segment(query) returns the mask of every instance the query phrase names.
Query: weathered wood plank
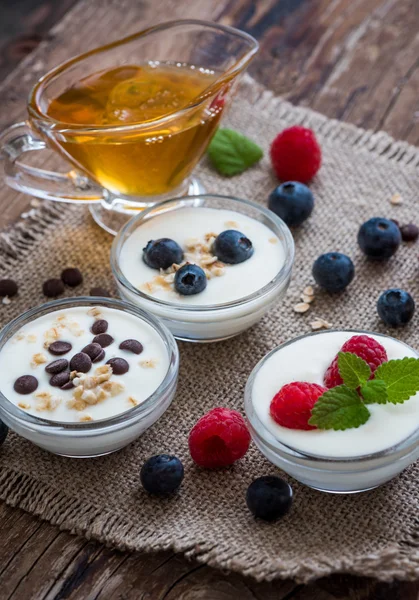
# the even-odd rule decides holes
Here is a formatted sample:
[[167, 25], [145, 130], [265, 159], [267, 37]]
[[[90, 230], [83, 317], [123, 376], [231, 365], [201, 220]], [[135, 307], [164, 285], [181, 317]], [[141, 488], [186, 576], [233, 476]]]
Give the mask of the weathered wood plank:
[[1, 15], [0, 24], [0, 82], [16, 67], [18, 63], [37, 47], [42, 40], [46, 39], [47, 35], [53, 24], [60, 20], [67, 11], [75, 4], [77, 0], [61, 0], [57, 3], [52, 0], [21, 0], [14, 2], [3, 0], [0, 4]]

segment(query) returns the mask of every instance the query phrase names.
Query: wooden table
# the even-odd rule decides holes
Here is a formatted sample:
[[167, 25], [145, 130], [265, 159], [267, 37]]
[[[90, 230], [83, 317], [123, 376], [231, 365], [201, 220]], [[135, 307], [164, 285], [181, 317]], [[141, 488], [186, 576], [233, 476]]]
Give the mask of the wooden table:
[[[331, 117], [345, 120], [366, 128], [383, 129], [396, 137], [419, 144], [419, 6], [416, 0], [180, 0], [176, 16], [211, 19], [244, 29], [260, 40], [261, 49], [249, 72], [258, 80], [297, 104], [310, 106]], [[221, 573], [168, 552], [154, 555], [122, 553], [64, 532], [21, 511], [0, 504], [0, 600], [81, 599], [112, 599], [256, 600], [418, 600], [419, 582], [386, 584], [349, 576], [335, 576], [304, 586], [289, 582], [258, 583], [240, 576]], [[165, 13], [165, 0], [89, 0], [54, 2], [24, 0], [29, 12], [22, 24], [38, 23], [63, 14], [62, 6], [75, 5], [49, 33], [46, 40], [6, 79], [1, 90], [0, 128], [23, 117], [26, 97], [31, 85], [45, 70], [80, 51], [121, 36], [149, 24], [174, 17]], [[16, 220], [31, 200], [1, 186], [0, 191], [0, 211], [2, 227]], [[0, 0], [0, 13], [4, 5], [12, 6], [7, 0]], [[112, 17], [118, 4], [118, 18]]]

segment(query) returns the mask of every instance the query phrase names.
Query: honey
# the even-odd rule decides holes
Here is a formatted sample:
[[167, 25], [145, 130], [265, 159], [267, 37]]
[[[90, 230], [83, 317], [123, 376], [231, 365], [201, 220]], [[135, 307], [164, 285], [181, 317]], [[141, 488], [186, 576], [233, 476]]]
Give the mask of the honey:
[[181, 63], [168, 63], [150, 62], [142, 65], [126, 65], [96, 72], [77, 82], [51, 101], [46, 111], [49, 117], [57, 122], [56, 127], [59, 131], [59, 144], [55, 146], [74, 164], [103, 186], [116, 194], [130, 197], [159, 196], [176, 189], [185, 181], [204, 152], [216, 128], [224, 108], [223, 96], [229, 83], [213, 87], [219, 76], [216, 72]]

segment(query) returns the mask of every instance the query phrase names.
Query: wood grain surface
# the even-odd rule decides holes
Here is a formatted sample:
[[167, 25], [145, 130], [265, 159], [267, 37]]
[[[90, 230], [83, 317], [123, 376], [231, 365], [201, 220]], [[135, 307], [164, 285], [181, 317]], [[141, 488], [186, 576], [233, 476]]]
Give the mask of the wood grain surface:
[[[165, 14], [165, 0], [62, 0], [54, 2], [0, 0], [0, 78], [5, 76], [13, 64], [34, 47], [39, 46], [4, 81], [0, 89], [0, 129], [25, 117], [25, 102], [30, 87], [43, 72], [79, 52], [138, 30], [146, 25], [174, 18], [191, 17], [214, 20], [244, 29], [259, 39], [262, 48], [249, 71], [258, 80], [295, 103], [309, 106], [325, 114], [366, 128], [383, 129], [395, 137], [419, 144], [419, 2], [413, 0], [180, 0], [175, 14]], [[63, 599], [170, 600], [419, 600], [419, 582], [382, 583], [346, 575], [337, 575], [304, 586], [288, 581], [258, 583], [237, 575], [226, 574], [189, 561], [170, 552], [151, 555], [123, 553], [66, 533], [25, 513], [2, 504], [0, 508], [0, 599], [27, 600]], [[16, 220], [31, 200], [0, 185], [0, 224], [2, 228]], [[18, 45], [28, 35], [36, 36], [33, 43]], [[52, 23], [63, 15], [62, 19], [46, 34]]]

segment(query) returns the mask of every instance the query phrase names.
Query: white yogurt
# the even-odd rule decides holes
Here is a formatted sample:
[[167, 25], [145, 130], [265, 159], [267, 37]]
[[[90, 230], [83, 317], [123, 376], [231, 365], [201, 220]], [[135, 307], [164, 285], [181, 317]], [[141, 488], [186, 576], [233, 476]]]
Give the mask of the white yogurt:
[[[147, 323], [131, 314], [113, 308], [80, 306], [52, 312], [36, 319], [25, 326], [6, 342], [0, 353], [1, 392], [11, 402], [26, 412], [45, 419], [62, 423], [95, 421], [108, 418], [126, 411], [142, 403], [159, 387], [166, 375], [169, 364], [168, 354], [161, 336]], [[94, 363], [85, 377], [94, 377], [97, 369], [101, 369], [110, 358], [121, 357], [129, 363], [129, 371], [122, 375], [112, 375], [104, 385], [108, 392], [102, 396], [108, 396], [95, 403], [74, 403], [75, 389], [65, 390], [49, 385], [50, 376], [45, 370], [46, 365], [60, 358], [70, 359], [95, 338], [91, 328], [97, 318], [108, 320], [108, 333], [114, 338], [114, 342], [106, 348], [103, 360]], [[15, 381], [22, 375], [34, 375], [40, 383], [34, 393], [22, 395], [13, 390]], [[53, 338], [72, 343], [72, 350], [63, 356], [53, 356], [46, 347]], [[120, 343], [128, 339], [136, 339], [144, 346], [141, 354], [119, 349]], [[101, 384], [95, 390], [100, 390]]]
[[[285, 292], [288, 286], [291, 273], [293, 250], [292, 236], [284, 225], [276, 222], [276, 217], [264, 214], [266, 224], [245, 214], [229, 209], [198, 206], [192, 207], [177, 206], [143, 220], [134, 219], [115, 241], [112, 260], [116, 262], [119, 270], [133, 288], [127, 287], [117, 273], [116, 278], [122, 296], [159, 317], [177, 338], [193, 341], [214, 341], [234, 336], [255, 324]], [[191, 296], [182, 296], [175, 291], [173, 283], [174, 274], [160, 272], [147, 266], [143, 260], [143, 249], [149, 240], [167, 237], [176, 241], [184, 250], [184, 260], [197, 264], [206, 269], [208, 280], [206, 289], [202, 292]], [[254, 253], [248, 260], [236, 265], [229, 265], [218, 262], [205, 266], [203, 261], [214, 258], [211, 252], [212, 242], [216, 236], [228, 229], [235, 229], [246, 235], [253, 243]], [[282, 278], [269, 287], [286, 263]], [[242, 202], [226, 199], [231, 204]]]
[[[144, 222], [129, 238], [124, 244], [120, 258], [120, 267], [126, 278], [138, 289], [155, 298], [170, 302], [207, 306], [235, 301], [250, 295], [259, 290], [272, 280], [279, 271], [284, 262], [284, 249], [277, 236], [264, 224], [243, 214], [230, 210], [199, 207], [171, 211]], [[205, 236], [212, 233], [217, 235], [228, 229], [235, 229], [246, 235], [252, 242], [255, 251], [247, 261], [234, 265], [224, 265], [221, 270], [221, 274], [211, 276], [205, 290], [195, 295], [185, 296], [176, 293], [173, 286], [161, 287], [153, 285], [156, 271], [145, 264], [142, 258], [144, 248], [148, 241], [166, 237], [173, 239], [181, 246], [185, 253], [185, 259], [192, 263], [197, 255], [193, 250], [188, 253], [188, 246], [193, 248], [194, 241], [205, 244]]]
[[[307, 431], [290, 429], [278, 425], [270, 415], [270, 405], [273, 398], [283, 385], [296, 381], [303, 381], [323, 385], [323, 377], [326, 370], [344, 343], [355, 334], [351, 332], [326, 332], [328, 333], [305, 337], [282, 348], [273, 354], [262, 366], [255, 377], [252, 389], [252, 400], [255, 412], [262, 423], [277, 440], [297, 450], [318, 456], [340, 458], [361, 456], [379, 452], [392, 447], [406, 439], [419, 428], [419, 393], [402, 404], [367, 405], [371, 415], [368, 421], [362, 426], [341, 431], [327, 430], [313, 430]], [[417, 358], [417, 354], [411, 349], [395, 339], [374, 334], [368, 334], [379, 342], [385, 347], [389, 360], [410, 357]]]

